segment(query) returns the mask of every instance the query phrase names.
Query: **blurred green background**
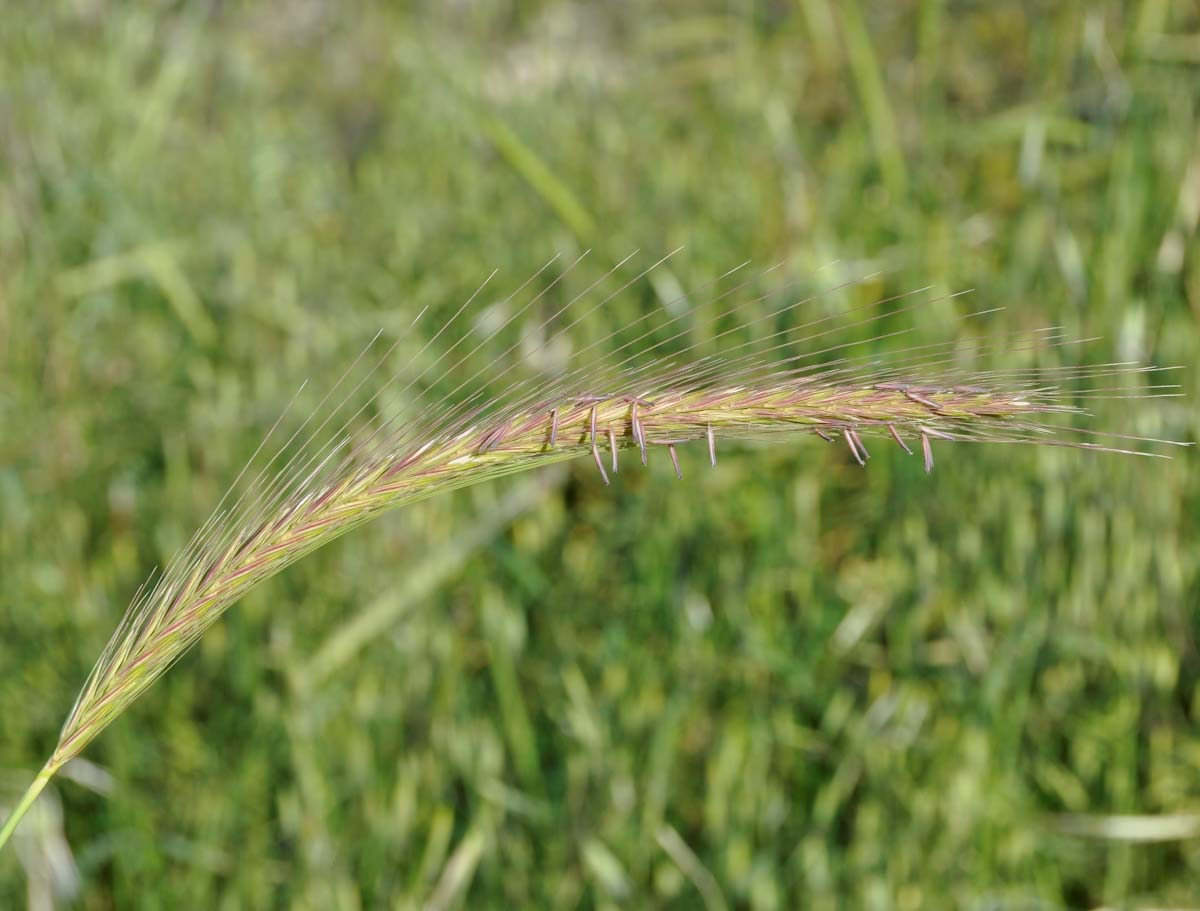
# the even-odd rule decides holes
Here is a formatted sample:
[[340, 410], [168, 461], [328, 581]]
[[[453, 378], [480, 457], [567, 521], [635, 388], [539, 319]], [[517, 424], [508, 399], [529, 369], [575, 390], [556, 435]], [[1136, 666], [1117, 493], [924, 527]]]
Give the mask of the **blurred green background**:
[[[45, 908], [1019, 908], [1195, 906], [1200, 900], [1200, 480], [1191, 451], [1168, 463], [1064, 451], [941, 445], [935, 473], [882, 446], [865, 473], [843, 451], [806, 438], [763, 449], [726, 448], [717, 472], [687, 451], [680, 485], [662, 459], [603, 486], [589, 465], [501, 482], [403, 510], [317, 553], [255, 591], [56, 783], [0, 858], [0, 905]], [[325, 381], [378, 329], [399, 333], [422, 305], [447, 314], [496, 266], [513, 285], [558, 251], [608, 264], [638, 247], [654, 258], [683, 243], [662, 288], [633, 290], [628, 308], [654, 307], [671, 286], [699, 286], [744, 260], [889, 270], [876, 291], [977, 288], [971, 306], [1007, 306], [999, 325], [1101, 335], [1088, 357], [1177, 364], [1189, 398], [1105, 407], [1109, 427], [1185, 440], [1199, 438], [1200, 3], [1189, 0], [994, 3], [941, 0], [374, 4], [292, 0], [269, 4], [8, 0], [0, 31], [0, 800], [11, 803], [50, 751], [77, 690], [136, 588], [204, 519], [302, 377]]]

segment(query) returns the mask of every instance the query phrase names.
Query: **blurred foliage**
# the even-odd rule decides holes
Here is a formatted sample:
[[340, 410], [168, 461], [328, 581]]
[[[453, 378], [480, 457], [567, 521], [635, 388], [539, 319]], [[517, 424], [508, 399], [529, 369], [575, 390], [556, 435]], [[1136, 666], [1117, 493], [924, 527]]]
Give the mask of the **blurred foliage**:
[[[0, 904], [90, 908], [685, 907], [1041, 908], [1186, 904], [1199, 881], [1200, 700], [1200, 487], [1194, 454], [1154, 463], [1066, 451], [940, 446], [937, 472], [881, 448], [865, 473], [841, 450], [802, 441], [728, 453], [715, 473], [686, 452], [684, 485], [661, 463], [603, 486], [585, 464], [531, 492], [515, 481], [428, 502], [359, 531], [259, 588], [86, 754], [90, 761], [59, 782], [0, 861]], [[9, 0], [0, 32], [0, 782], [11, 801], [48, 753], [77, 690], [139, 582], [192, 534], [303, 376], [324, 380], [378, 329], [398, 334], [424, 305], [445, 316], [494, 268], [518, 280], [560, 250], [612, 262], [638, 247], [656, 256], [684, 243], [656, 294], [702, 285], [745, 259], [814, 268], [834, 260], [888, 271], [879, 290], [976, 287], [976, 304], [1009, 307], [1000, 324], [1103, 336], [1089, 357], [1179, 364], [1188, 399], [1112, 403], [1104, 417], [1129, 432], [1199, 438], [1200, 5], [1192, 0], [991, 3], [962, 0], [349, 4], [299, 0], [270, 4]], [[1141, 814], [1148, 842], [1125, 837], [1124, 815]]]

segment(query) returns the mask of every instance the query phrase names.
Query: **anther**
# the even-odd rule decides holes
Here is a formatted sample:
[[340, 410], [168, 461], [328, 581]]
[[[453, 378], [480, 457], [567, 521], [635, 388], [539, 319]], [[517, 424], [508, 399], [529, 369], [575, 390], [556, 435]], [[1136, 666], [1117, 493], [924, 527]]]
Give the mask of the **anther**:
[[869, 460], [871, 457], [860, 436], [855, 429], [851, 429], [850, 433], [855, 445], [865, 460]]
[[558, 408], [551, 409], [551, 426], [549, 444], [551, 449], [555, 448], [558, 428]]
[[591, 450], [596, 464], [605, 485], [609, 485], [609, 479], [604, 467], [600, 454], [597, 442], [596, 428], [597, 412], [596, 406], [593, 406], [591, 410], [590, 422], [591, 440]]
[[924, 466], [927, 474], [931, 472], [934, 466], [934, 460], [929, 435], [922, 429], [921, 436], [921, 443], [924, 460]]
[[608, 437], [611, 453], [611, 466], [614, 474], [618, 472], [618, 450], [615, 431], [611, 426], [608, 430]]
[[909, 455], [913, 454], [911, 450], [899, 434], [894, 425], [890, 424], [888, 426], [889, 432], [898, 445]]
[[851, 429], [847, 428], [843, 430], [843, 435], [848, 446], [853, 456], [860, 466], [865, 466], [865, 461], [856, 444], [855, 435]]
[[483, 439], [477, 448], [477, 453], [482, 454], [486, 453], [497, 447], [503, 440], [510, 428], [510, 422], [506, 423], [488, 432]]
[[907, 388], [903, 393], [909, 400], [922, 405], [934, 411], [941, 411], [942, 409], [940, 405], [933, 401]]
[[711, 424], [707, 424], [707, 436], [709, 451], [711, 466], [715, 469], [717, 464], [716, 453], [716, 445], [714, 432]]
[[641, 458], [643, 466], [647, 464], [647, 450], [644, 432], [644, 429], [638, 416], [637, 411], [640, 401], [635, 399], [631, 405], [631, 430], [640, 450]]
[[678, 479], [682, 481], [682, 473], [676, 449], [674, 443], [669, 443], [667, 446], [674, 469]]

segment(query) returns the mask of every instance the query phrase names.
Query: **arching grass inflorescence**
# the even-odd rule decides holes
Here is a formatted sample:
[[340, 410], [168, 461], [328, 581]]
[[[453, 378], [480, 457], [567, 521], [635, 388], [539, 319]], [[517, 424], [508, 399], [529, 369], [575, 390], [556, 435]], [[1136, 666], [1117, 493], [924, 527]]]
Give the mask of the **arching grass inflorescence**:
[[[814, 436], [843, 444], [859, 466], [871, 460], [867, 440], [883, 439], [914, 458], [916, 441], [926, 473], [934, 468], [934, 442], [1017, 443], [1153, 456], [1164, 441], [1078, 428], [1086, 402], [1106, 398], [1148, 398], [1177, 394], [1169, 384], [1147, 384], [1160, 368], [1123, 364], [1036, 363], [1038, 356], [1075, 344], [1056, 329], [968, 336], [885, 351], [877, 348], [912, 331], [903, 319], [925, 306], [958, 304], [923, 289], [775, 328], [798, 319], [809, 304], [824, 308], [853, 282], [802, 297], [793, 281], [758, 296], [751, 290], [780, 268], [742, 279], [743, 265], [719, 277], [730, 286], [706, 302], [703, 316], [719, 329], [702, 343], [692, 339], [696, 311], [681, 304], [651, 310], [579, 348], [555, 369], [513, 374], [532, 359], [574, 339], [578, 327], [647, 276], [648, 268], [604, 291], [630, 256], [538, 321], [528, 315], [547, 309], [582, 258], [560, 269], [554, 259], [490, 308], [505, 318], [471, 347], [469, 331], [444, 344], [494, 275], [437, 328], [409, 360], [425, 367], [378, 382], [403, 338], [376, 355], [377, 337], [273, 454], [267, 445], [277, 425], [212, 515], [159, 578], [138, 593], [86, 682], [64, 726], [54, 752], [0, 833], [1, 846], [47, 781], [168, 669], [231, 606], [261, 581], [386, 510], [449, 490], [568, 459], [589, 457], [605, 485], [619, 472], [621, 450], [636, 452], [643, 466], [664, 449], [675, 475], [683, 477], [678, 448], [700, 443], [716, 469], [718, 441]], [[532, 350], [519, 339], [472, 371], [473, 362], [503, 339], [509, 327], [531, 328]], [[402, 406], [387, 418], [376, 407], [384, 394]], [[971, 321], [991, 310], [960, 317]]]

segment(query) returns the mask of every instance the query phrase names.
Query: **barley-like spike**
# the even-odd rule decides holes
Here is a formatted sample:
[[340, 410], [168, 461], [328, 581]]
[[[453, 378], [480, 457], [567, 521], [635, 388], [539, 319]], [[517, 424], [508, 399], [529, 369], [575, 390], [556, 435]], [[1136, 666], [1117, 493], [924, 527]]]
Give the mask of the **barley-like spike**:
[[[649, 444], [666, 445], [677, 477], [683, 478], [676, 446], [705, 438], [715, 467], [717, 432], [738, 440], [810, 431], [830, 443], [841, 433], [860, 465], [869, 458], [861, 435], [887, 432], [909, 454], [899, 429], [919, 433], [926, 472], [933, 470], [932, 439], [1062, 446], [1083, 450], [1161, 456], [1137, 447], [1169, 442], [1111, 433], [1121, 448], [1103, 440], [1105, 435], [1052, 420], [1087, 416], [1079, 404], [1094, 397], [1125, 398], [1155, 390], [1145, 377], [1159, 369], [1125, 362], [1028, 368], [989, 364], [988, 359], [1074, 344], [1055, 329], [917, 345], [887, 354], [852, 355], [862, 336], [830, 342], [837, 316], [818, 316], [722, 349], [719, 356], [687, 343], [696, 311], [684, 300], [676, 313], [617, 345], [629, 330], [662, 313], [658, 308], [572, 354], [571, 370], [551, 378], [536, 374], [512, 381], [506, 374], [529, 360], [516, 342], [493, 362], [487, 388], [469, 386], [487, 367], [458, 384], [448, 396], [438, 390], [484, 345], [499, 340], [500, 329], [428, 380], [425, 368], [409, 378], [394, 400], [407, 403], [397, 415], [362, 426], [388, 380], [360, 407], [354, 395], [397, 348], [393, 344], [340, 403], [325, 398], [276, 453], [262, 450], [261, 472], [239, 472], [234, 486], [162, 575], [136, 595], [71, 708], [51, 758], [0, 831], [2, 846], [45, 783], [166, 671], [245, 593], [310, 552], [387, 510], [444, 491], [590, 453], [605, 484], [609, 483], [598, 438], [604, 428], [615, 474], [620, 448], [637, 446], [645, 465]], [[537, 326], [541, 348], [576, 339], [570, 329], [651, 270], [644, 270], [608, 295], [593, 290], [623, 267], [625, 259]], [[731, 324], [703, 344], [761, 325], [828, 293], [756, 309], [770, 294], [710, 315], [716, 326]], [[911, 293], [855, 308], [846, 330], [871, 325], [917, 307]], [[543, 298], [572, 268], [573, 264], [508, 316], [503, 327]], [[482, 285], [419, 350], [422, 356], [459, 318]], [[596, 298], [583, 316], [563, 317], [569, 307], [591, 293]], [[1091, 388], [1082, 385], [1102, 377], [1123, 377], [1131, 385]], [[429, 365], [438, 364], [472, 334], [464, 333]], [[910, 331], [903, 329], [876, 336], [884, 340]], [[793, 295], [794, 283], [771, 292]], [[588, 361], [580, 354], [603, 346]], [[612, 388], [612, 394], [579, 393]], [[809, 353], [792, 354], [802, 342]]]

